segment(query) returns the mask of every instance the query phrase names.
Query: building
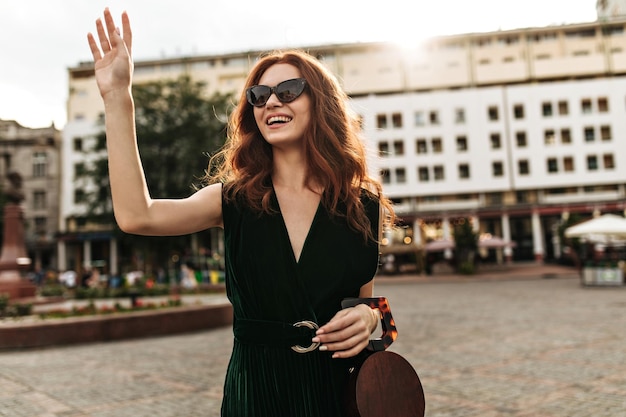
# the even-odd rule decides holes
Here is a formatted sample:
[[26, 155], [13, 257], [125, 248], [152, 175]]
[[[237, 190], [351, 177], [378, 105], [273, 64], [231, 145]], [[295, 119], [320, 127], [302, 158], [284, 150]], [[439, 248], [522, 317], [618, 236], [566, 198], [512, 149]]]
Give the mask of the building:
[[24, 224], [26, 248], [34, 270], [53, 269], [57, 268], [56, 247], [56, 238], [58, 230], [60, 175], [59, 169], [61, 158], [60, 152], [61, 140], [61, 132], [52, 125], [46, 128], [39, 128], [35, 129], [24, 127], [14, 121], [0, 119], [0, 189], [7, 189], [7, 173], [12, 172], [17, 172], [21, 175], [24, 194]]
[[[405, 226], [401, 242], [423, 244], [426, 239], [447, 238], [454, 223], [471, 218], [476, 231], [497, 235], [518, 245], [514, 251], [506, 247], [505, 256], [519, 260], [543, 260], [561, 257], [556, 230], [561, 221], [572, 213], [588, 216], [598, 212], [625, 212], [626, 163], [621, 157], [626, 139], [626, 17], [607, 17], [594, 22], [450, 36], [435, 38], [409, 49], [383, 43], [327, 45], [306, 48], [332, 70], [342, 82], [362, 120], [364, 135], [371, 150], [379, 155], [372, 163], [381, 176], [386, 193], [394, 200]], [[237, 54], [185, 57], [135, 63], [135, 82], [175, 76], [184, 73], [207, 82], [209, 91], [233, 92], [241, 89], [251, 64], [262, 50]], [[70, 93], [68, 104], [69, 122], [64, 132], [65, 170], [72, 170], [71, 142], [93, 134], [94, 122], [102, 117], [102, 107], [90, 63], [69, 69]], [[63, 189], [62, 217], [67, 219], [80, 211], [71, 188]]]

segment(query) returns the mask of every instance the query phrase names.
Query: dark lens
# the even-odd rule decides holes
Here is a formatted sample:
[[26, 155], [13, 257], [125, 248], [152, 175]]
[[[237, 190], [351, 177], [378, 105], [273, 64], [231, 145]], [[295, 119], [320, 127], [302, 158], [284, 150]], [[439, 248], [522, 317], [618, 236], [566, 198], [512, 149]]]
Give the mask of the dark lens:
[[293, 101], [301, 95], [304, 89], [305, 85], [304, 79], [290, 79], [292, 80], [287, 80], [278, 84], [275, 89], [275, 92], [280, 101], [286, 103]]
[[259, 85], [251, 87], [247, 90], [247, 99], [250, 104], [254, 106], [263, 106], [268, 100], [271, 94], [271, 90], [270, 87], [262, 85]]

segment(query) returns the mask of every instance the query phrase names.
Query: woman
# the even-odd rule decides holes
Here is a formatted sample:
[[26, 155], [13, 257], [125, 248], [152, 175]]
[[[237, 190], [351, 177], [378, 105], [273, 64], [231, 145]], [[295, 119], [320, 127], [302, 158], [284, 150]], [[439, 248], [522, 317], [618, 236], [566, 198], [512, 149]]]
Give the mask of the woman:
[[367, 174], [364, 149], [357, 134], [359, 126], [346, 108], [346, 97], [331, 74], [310, 55], [295, 51], [268, 55], [260, 59], [250, 73], [238, 104], [230, 119], [228, 144], [212, 162], [220, 162], [208, 185], [186, 199], [152, 199], [147, 188], [137, 146], [131, 85], [133, 64], [131, 57], [132, 35], [127, 13], [122, 14], [122, 34], [116, 27], [108, 8], [96, 24], [99, 43], [91, 33], [87, 37], [95, 62], [96, 78], [105, 107], [110, 179], [115, 215], [120, 228], [129, 233], [148, 235], [176, 235], [193, 233], [213, 227], [224, 227], [227, 294], [234, 307], [234, 345], [224, 387], [222, 416], [342, 416], [342, 394], [352, 359], [365, 348], [378, 320], [377, 314], [364, 304], [342, 310], [340, 302], [347, 297], [371, 297], [377, 264], [381, 211], [392, 213], [391, 205], [380, 196], [381, 185]]

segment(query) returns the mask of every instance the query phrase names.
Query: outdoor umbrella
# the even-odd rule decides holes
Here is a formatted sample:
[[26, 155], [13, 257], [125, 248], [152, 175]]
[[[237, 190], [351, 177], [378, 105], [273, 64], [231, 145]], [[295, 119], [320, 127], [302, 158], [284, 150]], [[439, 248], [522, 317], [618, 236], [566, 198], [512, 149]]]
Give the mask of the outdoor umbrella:
[[513, 242], [506, 241], [500, 237], [487, 234], [479, 238], [478, 245], [479, 248], [493, 249], [509, 247], [515, 247], [517, 243]]
[[605, 243], [613, 241], [617, 241], [626, 239], [626, 218], [617, 215], [609, 214], [604, 215], [591, 219], [570, 227], [565, 230], [565, 236], [573, 238], [584, 238], [588, 240]]
[[454, 241], [449, 239], [439, 239], [441, 240], [436, 240], [429, 242], [424, 245], [424, 250], [427, 252], [439, 252], [444, 251], [450, 249], [454, 249], [455, 245]]

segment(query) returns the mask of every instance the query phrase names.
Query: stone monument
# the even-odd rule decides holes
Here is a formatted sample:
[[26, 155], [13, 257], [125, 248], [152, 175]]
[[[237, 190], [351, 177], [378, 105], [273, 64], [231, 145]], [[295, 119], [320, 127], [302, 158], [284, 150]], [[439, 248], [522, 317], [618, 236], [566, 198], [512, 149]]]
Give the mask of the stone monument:
[[7, 202], [4, 208], [4, 227], [2, 248], [0, 258], [0, 294], [7, 294], [10, 299], [15, 299], [33, 297], [36, 290], [35, 286], [23, 277], [23, 273], [30, 264], [25, 245], [24, 236], [24, 219], [21, 204], [24, 199], [22, 188], [22, 178], [18, 172], [10, 172], [7, 176], [9, 187], [6, 193]]

